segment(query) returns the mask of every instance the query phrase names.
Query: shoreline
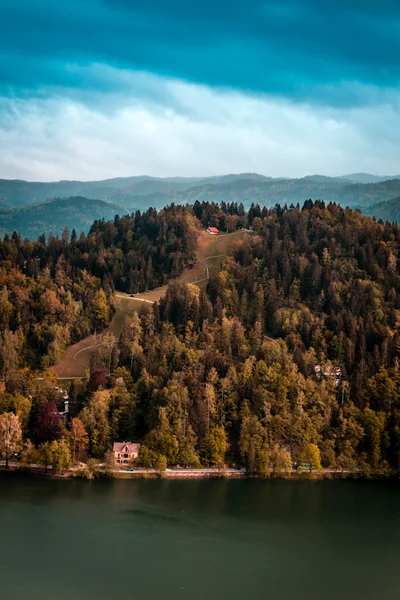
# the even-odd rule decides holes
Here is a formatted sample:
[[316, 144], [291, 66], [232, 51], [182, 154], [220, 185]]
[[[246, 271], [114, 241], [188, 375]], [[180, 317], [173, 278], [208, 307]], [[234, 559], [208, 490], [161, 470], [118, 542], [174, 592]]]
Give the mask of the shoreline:
[[60, 479], [64, 480], [77, 479], [89, 481], [110, 479], [129, 480], [151, 479], [188, 480], [211, 479], [255, 480], [320, 481], [325, 480], [350, 481], [400, 481], [400, 476], [397, 472], [387, 473], [374, 473], [368, 475], [360, 472], [338, 471], [327, 469], [312, 472], [304, 471], [300, 473], [294, 470], [290, 473], [271, 473], [269, 477], [265, 477], [249, 474], [245, 470], [233, 469], [168, 469], [164, 474], [155, 469], [145, 469], [123, 470], [117, 469], [110, 471], [99, 468], [94, 470], [91, 477], [84, 477], [84, 468], [72, 468], [61, 474], [53, 474], [50, 467], [47, 471], [42, 467], [37, 465], [27, 466], [14, 463], [8, 467], [0, 463], [0, 473], [15, 473], [38, 476], [48, 479]]

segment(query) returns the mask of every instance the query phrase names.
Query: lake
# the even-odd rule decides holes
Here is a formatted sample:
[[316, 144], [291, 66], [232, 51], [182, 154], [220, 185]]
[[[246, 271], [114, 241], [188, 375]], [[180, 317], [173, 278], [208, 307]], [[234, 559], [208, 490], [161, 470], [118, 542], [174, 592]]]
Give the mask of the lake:
[[251, 600], [370, 600], [400, 598], [400, 487], [397, 483], [320, 481], [201, 480], [197, 481], [124, 480], [104, 481], [53, 480], [0, 472], [0, 600], [175, 600], [181, 598], [196, 600]]

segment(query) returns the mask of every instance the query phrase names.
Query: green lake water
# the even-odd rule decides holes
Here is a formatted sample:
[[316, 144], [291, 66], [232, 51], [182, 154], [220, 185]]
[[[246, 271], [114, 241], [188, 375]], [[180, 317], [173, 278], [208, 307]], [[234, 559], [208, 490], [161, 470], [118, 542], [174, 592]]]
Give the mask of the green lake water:
[[181, 598], [196, 600], [251, 600], [390, 600], [400, 598], [400, 486], [395, 483], [360, 482], [238, 481], [165, 481], [153, 480], [107, 481], [49, 480], [0, 472], [0, 600], [175, 600]]

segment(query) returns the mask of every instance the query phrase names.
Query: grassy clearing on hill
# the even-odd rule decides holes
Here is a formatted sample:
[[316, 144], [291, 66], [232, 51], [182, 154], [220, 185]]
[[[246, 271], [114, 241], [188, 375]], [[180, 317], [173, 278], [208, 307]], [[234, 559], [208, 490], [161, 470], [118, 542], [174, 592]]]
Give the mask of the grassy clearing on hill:
[[[137, 311], [147, 310], [155, 302], [159, 300], [165, 293], [168, 286], [163, 286], [133, 297], [126, 293], [116, 292], [116, 311], [108, 328], [100, 334], [89, 336], [69, 348], [54, 368], [59, 378], [76, 377], [86, 377], [89, 368], [91, 352], [93, 348], [102, 343], [103, 336], [109, 332], [118, 337], [127, 314]], [[248, 232], [237, 232], [212, 236], [205, 231], [201, 231], [198, 240], [198, 248], [194, 266], [185, 270], [176, 280], [188, 283], [194, 283], [204, 289], [207, 284], [207, 267], [210, 276], [218, 270], [225, 255], [231, 252], [234, 243], [244, 239]]]

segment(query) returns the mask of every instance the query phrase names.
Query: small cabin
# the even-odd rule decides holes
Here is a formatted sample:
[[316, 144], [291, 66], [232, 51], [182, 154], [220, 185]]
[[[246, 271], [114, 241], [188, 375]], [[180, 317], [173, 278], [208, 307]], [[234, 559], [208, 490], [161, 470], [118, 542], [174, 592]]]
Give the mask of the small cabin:
[[212, 235], [214, 235], [219, 234], [219, 230], [215, 227], [211, 227], [211, 226], [207, 228], [207, 232]]
[[114, 462], [118, 465], [128, 464], [132, 461], [137, 458], [139, 453], [140, 447], [140, 443], [124, 442], [115, 442], [113, 445]]

